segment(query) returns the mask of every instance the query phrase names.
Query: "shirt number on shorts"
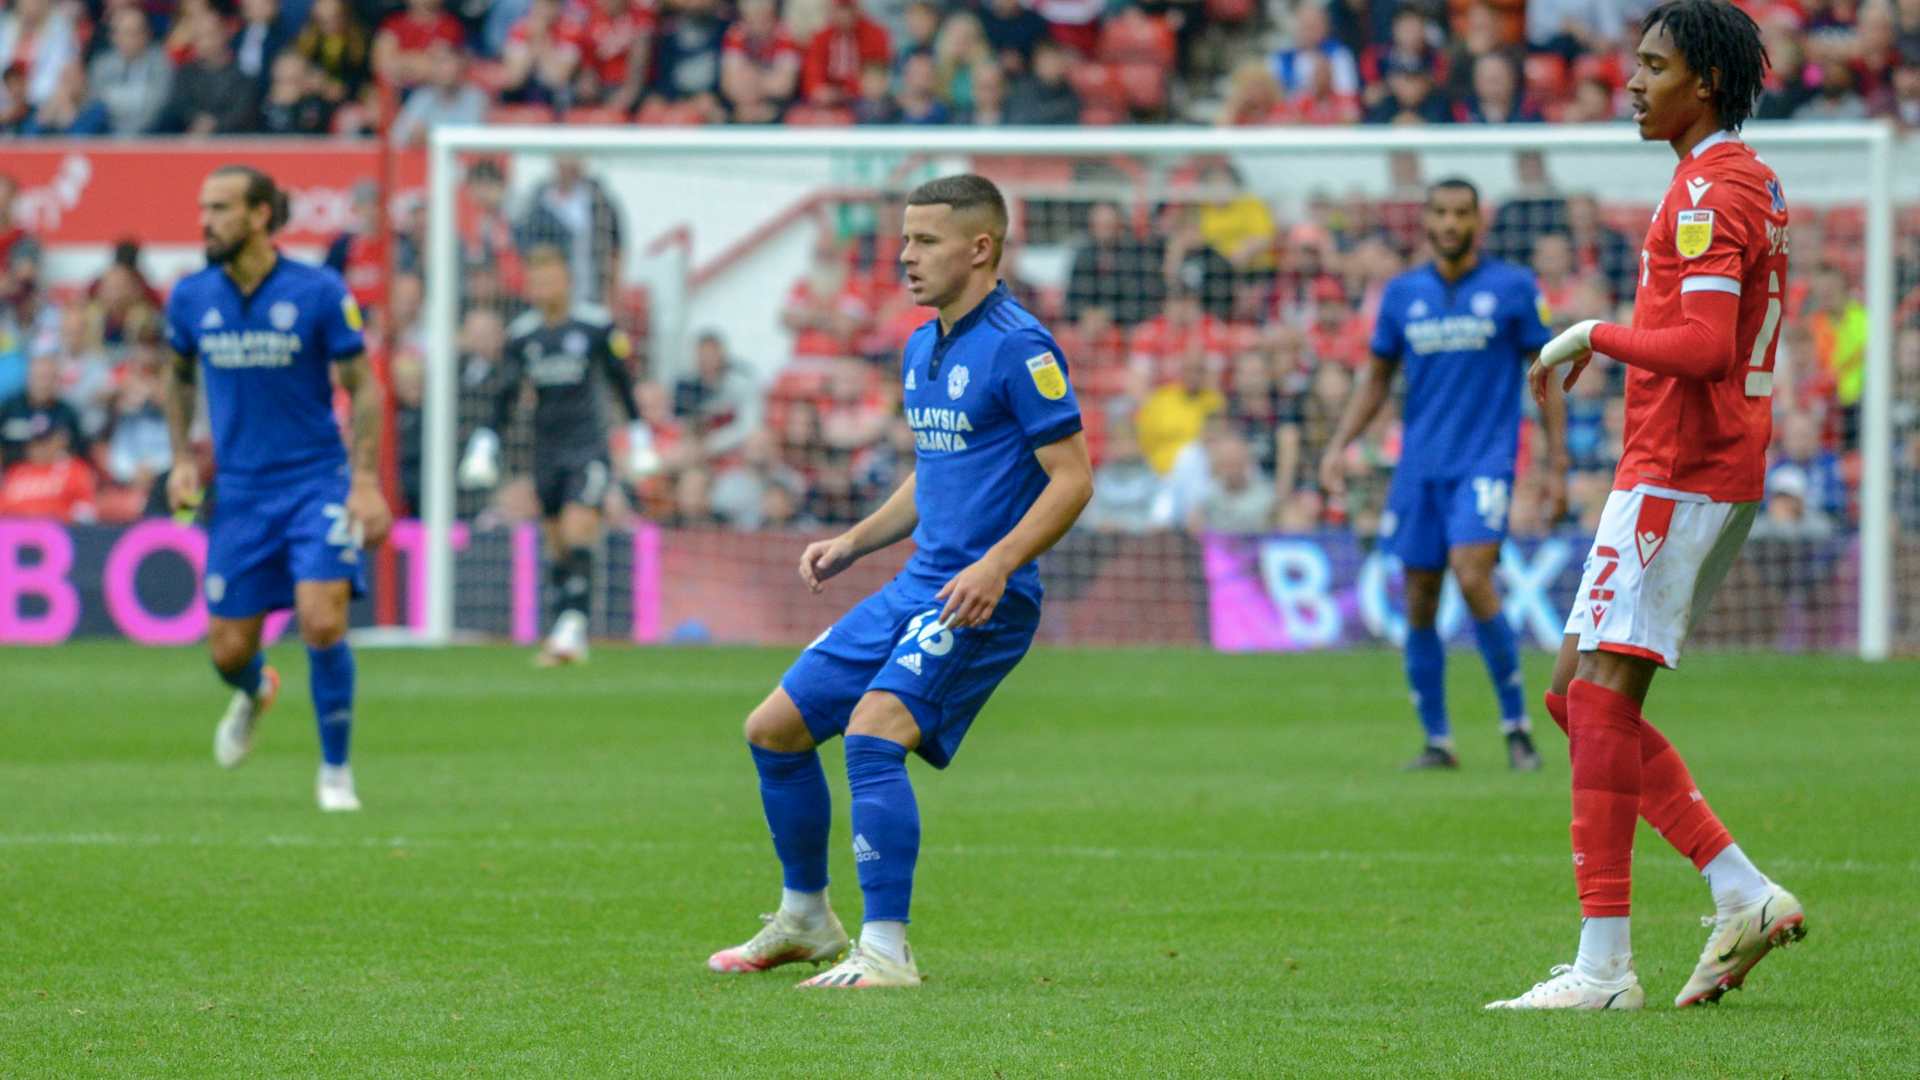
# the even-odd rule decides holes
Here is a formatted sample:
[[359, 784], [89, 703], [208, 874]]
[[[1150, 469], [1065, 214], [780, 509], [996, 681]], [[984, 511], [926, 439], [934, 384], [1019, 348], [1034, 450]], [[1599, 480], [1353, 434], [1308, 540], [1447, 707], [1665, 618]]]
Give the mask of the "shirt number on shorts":
[[351, 518], [344, 506], [336, 503], [323, 505], [323, 514], [331, 521], [325, 541], [328, 545], [343, 549], [339, 556], [343, 562], [357, 563], [359, 544]]
[[938, 657], [946, 655], [952, 648], [954, 641], [953, 633], [937, 621], [933, 621], [938, 611], [928, 611], [915, 616], [908, 625], [907, 632], [898, 643], [903, 644], [917, 637], [920, 649], [927, 654]]
[[1490, 529], [1500, 529], [1505, 522], [1509, 507], [1509, 490], [1506, 480], [1496, 478], [1480, 477], [1473, 480], [1476, 503], [1476, 512], [1485, 522]]

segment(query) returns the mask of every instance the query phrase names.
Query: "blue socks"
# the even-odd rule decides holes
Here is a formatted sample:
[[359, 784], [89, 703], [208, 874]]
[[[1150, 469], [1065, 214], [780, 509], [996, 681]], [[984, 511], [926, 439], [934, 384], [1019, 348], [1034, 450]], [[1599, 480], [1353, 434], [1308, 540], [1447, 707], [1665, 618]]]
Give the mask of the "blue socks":
[[1490, 620], [1475, 623], [1476, 641], [1494, 686], [1499, 703], [1503, 729], [1509, 731], [1527, 729], [1527, 714], [1525, 706], [1517, 640], [1503, 613], [1496, 613]]
[[1413, 701], [1430, 744], [1443, 744], [1451, 737], [1445, 692], [1445, 649], [1434, 627], [1418, 628], [1408, 627], [1405, 648], [1405, 666]]
[[906, 769], [907, 748], [884, 738], [849, 734], [844, 740], [851, 799], [851, 820], [856, 866], [864, 898], [863, 922], [908, 921], [912, 884], [921, 833], [917, 804]]
[[355, 683], [355, 663], [349, 645], [343, 640], [326, 649], [308, 648], [310, 663], [310, 690], [316, 716], [323, 760], [329, 766], [347, 765], [352, 723], [352, 707]]
[[238, 672], [230, 674], [215, 667], [216, 671], [224, 682], [238, 690], [251, 696], [257, 695], [262, 681], [264, 664], [262, 655], [256, 652]]
[[784, 869], [783, 887], [799, 892], [817, 893], [828, 886], [828, 842], [831, 814], [830, 794], [816, 749], [797, 753], [783, 753], [749, 745], [759, 776], [763, 805], [775, 849]]

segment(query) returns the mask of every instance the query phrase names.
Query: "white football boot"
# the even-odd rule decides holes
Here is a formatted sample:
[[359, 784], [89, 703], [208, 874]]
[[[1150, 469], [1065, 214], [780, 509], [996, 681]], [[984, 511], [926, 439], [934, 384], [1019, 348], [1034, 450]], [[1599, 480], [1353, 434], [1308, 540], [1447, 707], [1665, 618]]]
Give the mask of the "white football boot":
[[362, 810], [362, 805], [357, 796], [350, 764], [332, 768], [322, 764], [316, 784], [316, 797], [320, 810], [328, 812], [350, 812]]
[[873, 951], [865, 950], [855, 941], [846, 959], [827, 971], [798, 984], [796, 988], [853, 988], [918, 987], [921, 981], [910, 946], [903, 945], [904, 962], [896, 962]]
[[217, 726], [214, 741], [214, 753], [217, 764], [225, 768], [236, 768], [248, 758], [254, 745], [255, 729], [260, 718], [274, 703], [280, 687], [280, 676], [272, 666], [263, 666], [259, 691], [253, 696], [236, 690], [223, 717]]
[[1795, 944], [1806, 936], [1804, 909], [1794, 895], [1769, 880], [1767, 891], [1759, 901], [1731, 914], [1702, 917], [1702, 923], [1712, 931], [1691, 978], [1675, 1000], [1676, 1008], [1718, 1002], [1728, 990], [1740, 989], [1749, 971], [1774, 948]]
[[819, 963], [838, 959], [848, 951], [849, 939], [838, 917], [829, 911], [826, 922], [817, 928], [808, 928], [789, 918], [785, 910], [759, 916], [765, 925], [754, 937], [744, 944], [719, 951], [709, 957], [708, 966], [712, 971], [726, 973], [746, 973], [763, 971], [786, 964], [802, 962]]
[[1530, 1010], [1541, 1009], [1599, 1010], [1638, 1010], [1644, 1006], [1645, 994], [1635, 973], [1629, 970], [1623, 978], [1608, 982], [1595, 980], [1577, 972], [1571, 963], [1553, 967], [1550, 973], [1552, 977], [1513, 999], [1492, 1002], [1484, 1007], [1489, 1010], [1498, 1009]]
[[546, 668], [585, 664], [589, 658], [588, 627], [585, 615], [576, 611], [565, 611], [559, 616], [543, 648], [533, 661], [537, 667]]

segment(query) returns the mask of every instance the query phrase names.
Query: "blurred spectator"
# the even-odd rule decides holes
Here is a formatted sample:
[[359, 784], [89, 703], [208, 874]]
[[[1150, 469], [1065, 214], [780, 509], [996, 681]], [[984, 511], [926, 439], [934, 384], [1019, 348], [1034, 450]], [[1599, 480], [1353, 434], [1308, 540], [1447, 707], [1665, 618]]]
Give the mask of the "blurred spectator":
[[[1496, 258], [1524, 265], [1530, 261], [1534, 238], [1552, 231], [1568, 231], [1574, 234], [1576, 249], [1584, 241], [1601, 242], [1597, 212], [1586, 235], [1570, 226], [1568, 200], [1556, 191], [1547, 173], [1544, 155], [1535, 149], [1515, 153], [1517, 184], [1514, 194], [1497, 209], [1487, 238], [1486, 252]], [[1637, 275], [1639, 269], [1635, 263], [1631, 272]]]
[[600, 182], [583, 174], [581, 161], [573, 156], [554, 157], [552, 177], [536, 186], [526, 212], [514, 232], [518, 246], [523, 251], [542, 244], [554, 244], [567, 254], [577, 302], [604, 304], [613, 295], [624, 242], [620, 210]]
[[[1161, 231], [1164, 238], [1163, 264], [1169, 290], [1183, 290], [1197, 295], [1203, 309], [1215, 319], [1225, 322], [1234, 318], [1236, 266], [1211, 243], [1202, 230], [1202, 207], [1169, 203], [1161, 212]], [[1247, 252], [1248, 257], [1255, 257], [1260, 250], [1256, 245]], [[1271, 253], [1271, 237], [1269, 233], [1266, 250]]]
[[107, 454], [107, 472], [116, 483], [146, 493], [156, 478], [171, 469], [172, 455], [170, 435], [160, 403], [159, 348], [155, 342], [142, 347], [126, 366], [113, 400], [113, 419]]
[[1199, 236], [1237, 271], [1266, 271], [1274, 268], [1276, 227], [1268, 202], [1246, 189], [1243, 179], [1230, 162], [1222, 159], [1208, 162], [1200, 180], [1209, 190], [1209, 198], [1199, 205], [1197, 224]]
[[1480, 57], [1497, 54], [1507, 56], [1516, 68], [1520, 62], [1520, 56], [1506, 44], [1500, 11], [1486, 0], [1478, 0], [1467, 7], [1462, 31], [1453, 39], [1446, 56], [1446, 77], [1443, 83], [1447, 97], [1458, 103], [1473, 95], [1477, 62]]
[[985, 40], [996, 53], [1002, 70], [1016, 74], [1027, 69], [1035, 45], [1047, 39], [1049, 31], [1046, 20], [1020, 0], [992, 0], [981, 6], [979, 17]]
[[842, 357], [829, 372], [819, 412], [821, 440], [829, 450], [850, 454], [875, 444], [884, 436], [893, 410], [882, 395], [869, 366], [854, 357]]
[[1327, 276], [1318, 279], [1312, 289], [1314, 317], [1307, 329], [1307, 342], [1312, 355], [1321, 363], [1335, 363], [1355, 372], [1368, 360], [1369, 326], [1349, 304], [1343, 286], [1338, 278]]
[[[1129, 366], [1147, 386], [1176, 378], [1188, 357], [1198, 356], [1212, 373], [1219, 371], [1232, 347], [1232, 336], [1228, 324], [1205, 310], [1197, 293], [1182, 283], [1177, 283], [1169, 291], [1161, 314], [1136, 326], [1129, 338]], [[1143, 426], [1142, 439], [1149, 438]]]
[[25, 67], [19, 63], [13, 63], [0, 70], [0, 136], [18, 136], [32, 115], [33, 106], [27, 95]]
[[22, 126], [21, 134], [31, 137], [90, 137], [108, 134], [110, 121], [105, 106], [93, 98], [88, 85], [86, 68], [76, 62], [67, 66], [60, 75], [54, 92], [37, 106]]
[[1065, 50], [1052, 42], [1040, 42], [1034, 50], [1030, 72], [1013, 80], [1007, 94], [1007, 123], [1017, 125], [1055, 125], [1078, 124], [1082, 104], [1068, 81], [1071, 62]]
[[1846, 520], [1848, 493], [1842, 477], [1839, 456], [1822, 446], [1819, 422], [1806, 412], [1796, 410], [1786, 414], [1781, 423], [1780, 453], [1773, 469], [1792, 468], [1799, 470], [1804, 490], [1801, 497], [1811, 508], [1835, 520]]
[[1270, 65], [1260, 60], [1250, 59], [1238, 64], [1230, 74], [1227, 94], [1216, 117], [1216, 123], [1223, 126], [1261, 125], [1286, 122], [1289, 118], [1286, 96]]
[[94, 58], [88, 70], [95, 98], [106, 107], [111, 133], [126, 136], [144, 134], [153, 127], [170, 96], [174, 68], [153, 38], [145, 12], [135, 7], [113, 8], [108, 25], [112, 47]]
[[214, 16], [201, 18], [192, 34], [196, 57], [175, 73], [170, 97], [157, 126], [160, 131], [193, 135], [253, 133], [258, 128], [258, 103], [252, 83], [234, 63], [225, 26]]
[[753, 432], [761, 427], [762, 397], [751, 370], [729, 358], [724, 341], [716, 332], [702, 333], [696, 345], [696, 371], [674, 385], [673, 413], [696, 433], [706, 456], [713, 459], [739, 450]]
[[1558, 54], [1570, 63], [1583, 54], [1602, 54], [1620, 47], [1616, 32], [1626, 23], [1630, 5], [1614, 0], [1526, 0], [1526, 42], [1533, 50]]
[[1778, 466], [1768, 473], [1766, 484], [1766, 499], [1762, 512], [1753, 525], [1750, 534], [1754, 540], [1819, 540], [1832, 536], [1835, 530], [1834, 522], [1828, 515], [1808, 505], [1808, 477], [1798, 466], [1788, 464]]
[[88, 308], [72, 303], [62, 311], [60, 342], [57, 360], [61, 386], [60, 396], [79, 416], [81, 433], [90, 440], [97, 438], [110, 422], [114, 394], [115, 362], [93, 330]]
[[904, 7], [902, 25], [898, 34], [889, 33], [894, 39], [895, 75], [908, 58], [917, 55], [933, 56], [935, 40], [940, 28], [942, 13], [940, 7], [931, 0], [913, 0]]
[[1255, 346], [1241, 350], [1235, 358], [1231, 369], [1224, 411], [1230, 429], [1249, 444], [1256, 466], [1271, 472], [1280, 464], [1278, 452], [1282, 399], [1274, 381], [1271, 361], [1266, 349]]
[[1820, 71], [1817, 94], [1792, 110], [1791, 119], [1798, 121], [1835, 121], [1865, 119], [1868, 111], [1865, 99], [1858, 93], [1855, 74], [1851, 66], [1842, 59], [1834, 58], [1819, 65]]
[[[335, 106], [320, 93], [317, 76], [305, 58], [289, 50], [274, 59], [271, 84], [261, 107], [261, 129], [266, 134], [298, 136], [327, 135], [331, 129]], [[414, 101], [427, 95], [427, 90], [414, 94]], [[395, 138], [399, 140], [397, 123]]]
[[[1576, 273], [1582, 276], [1598, 275], [1607, 286], [1612, 301], [1631, 299], [1636, 291], [1639, 271], [1639, 253], [1625, 235], [1603, 224], [1598, 201], [1593, 196], [1581, 194], [1567, 197], [1562, 203], [1566, 231], [1572, 246]], [[1552, 202], [1540, 207], [1547, 217], [1552, 218]]]
[[1819, 370], [1839, 407], [1841, 447], [1848, 449], [1857, 446], [1859, 404], [1864, 389], [1866, 348], [1869, 326], [1865, 306], [1853, 297], [1845, 274], [1835, 266], [1823, 265], [1814, 271], [1809, 298], [1811, 310], [1806, 320]]
[[860, 93], [862, 72], [871, 64], [889, 65], [890, 45], [886, 30], [861, 12], [857, 0], [831, 0], [826, 23], [807, 45], [800, 76], [800, 96], [811, 104], [829, 106], [850, 104]]
[[306, 58], [318, 74], [320, 91], [328, 100], [337, 104], [357, 98], [371, 76], [372, 45], [366, 28], [358, 22], [344, 0], [313, 0], [306, 24], [292, 44], [292, 50]]
[[1006, 111], [1007, 77], [998, 61], [988, 61], [975, 65], [970, 76], [972, 103], [968, 109], [955, 111], [953, 123], [979, 126], [1000, 126], [1008, 123]]
[[1258, 535], [1271, 530], [1274, 513], [1274, 494], [1272, 484], [1260, 472], [1245, 441], [1236, 435], [1227, 435], [1211, 446], [1209, 457], [1209, 480], [1205, 492], [1186, 523], [1191, 533], [1209, 532], [1236, 535]]
[[1571, 99], [1567, 103], [1560, 116], [1560, 121], [1569, 124], [1610, 122], [1618, 117], [1612, 88], [1606, 80], [1598, 77], [1585, 77], [1576, 82]]
[[378, 228], [381, 209], [378, 184], [371, 180], [362, 180], [351, 191], [350, 216], [347, 228], [330, 242], [323, 264], [341, 275], [357, 303], [366, 311], [374, 311], [384, 304], [388, 262], [380, 241]]
[[0, 463], [10, 467], [25, 457], [29, 443], [53, 429], [63, 429], [67, 434], [67, 441], [62, 444], [63, 451], [71, 447], [84, 454], [86, 445], [79, 413], [61, 397], [62, 377], [58, 360], [51, 356], [36, 357], [29, 365], [26, 384], [22, 391], [0, 403]]
[[1616, 460], [1609, 451], [1605, 417], [1609, 382], [1607, 368], [1611, 362], [1602, 357], [1598, 357], [1565, 397], [1567, 416], [1567, 445], [1571, 469], [1576, 473], [1604, 474], [1609, 482]]
[[1442, 38], [1426, 10], [1414, 3], [1402, 3], [1392, 9], [1387, 39], [1383, 42], [1377, 40], [1361, 51], [1359, 63], [1363, 103], [1371, 109], [1385, 99], [1388, 93], [1386, 81], [1393, 71], [1416, 69], [1426, 72], [1436, 80], [1444, 78], [1446, 60], [1437, 47]]
[[936, 38], [933, 56], [937, 78], [935, 93], [946, 101], [950, 108], [958, 110], [971, 109], [974, 103], [973, 73], [978, 67], [995, 61], [995, 54], [986, 37], [979, 21], [971, 12], [963, 10], [950, 15], [943, 24]]
[[717, 120], [723, 115], [719, 98], [722, 61], [722, 44], [727, 25], [719, 12], [717, 0], [678, 0], [670, 6], [659, 29], [646, 92], [650, 106], [680, 103], [688, 105], [704, 120]]
[[1111, 431], [1107, 436], [1104, 460], [1095, 470], [1093, 496], [1079, 518], [1080, 525], [1098, 532], [1138, 534], [1154, 530], [1153, 505], [1161, 482], [1160, 477], [1143, 457], [1138, 439], [1131, 428], [1123, 425]]
[[409, 90], [426, 82], [431, 74], [430, 47], [437, 41], [457, 50], [466, 48], [465, 29], [457, 18], [443, 9], [443, 0], [406, 0], [404, 9], [389, 15], [380, 25], [372, 44], [371, 69], [379, 78], [404, 90]]
[[1536, 123], [1543, 120], [1539, 108], [1525, 93], [1517, 67], [1511, 58], [1502, 53], [1491, 53], [1480, 57], [1474, 63], [1471, 94], [1455, 104], [1455, 120], [1462, 123]]
[[1893, 69], [1888, 90], [1874, 111], [1874, 116], [1891, 118], [1906, 129], [1920, 128], [1920, 40], [1902, 49], [1900, 64]]
[[[784, 489], [796, 506], [806, 491], [806, 478], [780, 460], [778, 440], [772, 431], [763, 428], [750, 431], [741, 447], [741, 458], [737, 465], [720, 473], [711, 484], [710, 501], [714, 514], [737, 529], [751, 531], [768, 526], [768, 490], [775, 488]], [[785, 516], [789, 521], [794, 511], [789, 510]]]
[[[519, 104], [545, 104], [563, 110], [572, 104], [574, 78], [580, 65], [584, 49], [575, 24], [564, 18], [560, 0], [531, 0], [525, 15], [511, 27], [503, 50], [500, 80], [502, 101]], [[436, 61], [430, 49], [424, 79], [431, 79]]]
[[429, 46], [428, 75], [426, 82], [407, 98], [392, 127], [390, 136], [396, 144], [406, 146], [423, 144], [432, 129], [443, 124], [477, 124], [484, 120], [491, 101], [487, 93], [466, 80], [466, 62], [464, 54], [441, 41]]
[[20, 460], [8, 466], [0, 480], [0, 516], [48, 518], [65, 522], [89, 522], [95, 519], [94, 503], [96, 486], [93, 470], [85, 461], [71, 453], [67, 429], [55, 426], [37, 432], [25, 444]]
[[[583, 55], [575, 99], [630, 112], [638, 103], [648, 81], [659, 16], [656, 5], [638, 0], [591, 0], [581, 36]], [[751, 11], [770, 6], [771, 0], [748, 0], [740, 6], [743, 23]]]
[[274, 61], [291, 42], [292, 34], [283, 21], [279, 0], [240, 0], [239, 8], [241, 23], [231, 42], [236, 65], [254, 84], [256, 97], [265, 97], [272, 81]]
[[[1033, 0], [1033, 9], [1048, 25], [1052, 41], [1071, 49], [1081, 57], [1091, 57], [1097, 49], [1100, 24], [1106, 6], [1104, 0]], [[1036, 49], [1042, 43], [1036, 41]]]
[[1158, 312], [1165, 288], [1162, 247], [1153, 241], [1138, 238], [1127, 224], [1121, 208], [1112, 202], [1095, 203], [1089, 211], [1087, 240], [1076, 250], [1068, 278], [1066, 304], [1067, 318], [1077, 320], [1089, 305], [1105, 307], [1117, 324], [1131, 326]]
[[809, 272], [794, 284], [781, 317], [783, 326], [795, 335], [791, 354], [798, 358], [833, 358], [853, 354], [855, 339], [871, 315], [871, 302], [849, 274], [846, 257], [829, 224], [822, 223], [816, 241], [814, 258]]
[[1435, 124], [1452, 122], [1454, 118], [1451, 107], [1435, 85], [1430, 67], [1418, 60], [1396, 56], [1389, 61], [1385, 77], [1388, 94], [1368, 110], [1365, 116], [1366, 122], [1377, 124]]
[[737, 123], [777, 123], [787, 104], [796, 96], [803, 52], [779, 20], [775, 0], [743, 0], [739, 7], [740, 18], [726, 30], [723, 41], [721, 90]]
[[1339, 90], [1334, 67], [1322, 62], [1314, 66], [1308, 75], [1306, 86], [1287, 99], [1283, 115], [1285, 122], [1309, 125], [1341, 125], [1357, 123], [1363, 118], [1363, 112], [1358, 95]]
[[892, 82], [887, 65], [870, 62], [861, 73], [859, 94], [852, 104], [851, 114], [854, 123], [864, 125], [891, 125], [901, 122], [900, 107], [892, 92]]
[[1316, 86], [1316, 73], [1323, 68], [1330, 74], [1326, 84], [1332, 94], [1357, 101], [1360, 91], [1360, 82], [1355, 56], [1346, 45], [1333, 38], [1327, 8], [1318, 0], [1303, 0], [1294, 11], [1293, 38], [1291, 47], [1279, 49], [1271, 56], [1273, 74], [1287, 95], [1298, 97]]
[[932, 58], [923, 54], [908, 57], [902, 69], [900, 90], [897, 99], [899, 110], [899, 122], [912, 125], [943, 125], [952, 119], [946, 102], [940, 97], [940, 81]]
[[1166, 383], [1153, 390], [1141, 407], [1135, 424], [1142, 452], [1155, 471], [1163, 476], [1172, 468], [1175, 457], [1182, 448], [1199, 436], [1206, 420], [1224, 407], [1224, 399], [1214, 387], [1207, 355], [1199, 349], [1192, 349], [1179, 358], [1178, 381]]
[[0, 12], [0, 69], [19, 65], [24, 77], [25, 102], [30, 106], [38, 106], [55, 94], [60, 77], [66, 68], [80, 60], [80, 43], [73, 18], [78, 5], [56, 4], [54, 0], [13, 0], [10, 11]]
[[674, 512], [670, 522], [676, 528], [692, 529], [709, 528], [717, 525], [711, 495], [712, 480], [705, 468], [693, 467], [680, 472], [674, 482]]

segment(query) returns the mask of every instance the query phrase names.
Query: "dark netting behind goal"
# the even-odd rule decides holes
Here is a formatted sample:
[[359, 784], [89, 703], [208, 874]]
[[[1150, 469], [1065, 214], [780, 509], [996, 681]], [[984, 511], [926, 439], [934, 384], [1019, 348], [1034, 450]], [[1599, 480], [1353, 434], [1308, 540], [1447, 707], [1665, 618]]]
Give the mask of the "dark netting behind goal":
[[[602, 504], [610, 528], [597, 560], [593, 633], [638, 642], [806, 642], [904, 562], [907, 548], [876, 555], [819, 598], [799, 587], [794, 567], [804, 542], [846, 527], [882, 502], [913, 466], [913, 437], [900, 412], [899, 355], [907, 335], [932, 314], [906, 298], [896, 272], [903, 195], [922, 180], [971, 168], [993, 178], [1009, 196], [1013, 221], [1004, 277], [1017, 297], [1051, 327], [1067, 357], [1096, 466], [1096, 497], [1081, 524], [1042, 565], [1048, 598], [1042, 640], [1083, 645], [1202, 645], [1231, 650], [1285, 650], [1397, 643], [1404, 633], [1400, 565], [1375, 549], [1387, 487], [1403, 451], [1397, 402], [1344, 454], [1345, 498], [1321, 491], [1317, 465], [1360, 370], [1385, 281], [1428, 257], [1423, 208], [1427, 184], [1460, 175], [1480, 188], [1485, 253], [1533, 268], [1559, 328], [1583, 318], [1631, 319], [1642, 239], [1674, 164], [1666, 147], [1514, 145], [1489, 149], [1233, 149], [1216, 153], [923, 153], [906, 143], [884, 152], [655, 153], [621, 147], [567, 155], [521, 150], [459, 155], [456, 448], [489, 417], [507, 325], [524, 310], [520, 265], [533, 246], [558, 247], [573, 267], [578, 302], [599, 306], [631, 336], [639, 425], [606, 403], [613, 481]], [[1691, 640], [1691, 648], [1852, 651], [1859, 641], [1867, 218], [1864, 150], [1773, 146], [1755, 136], [1792, 200], [1791, 263], [1773, 395], [1776, 431], [1767, 498], [1750, 541]], [[1620, 450], [1624, 369], [1600, 359], [1569, 398], [1568, 512], [1555, 518], [1545, 502], [1543, 430], [1528, 401], [1501, 573], [1509, 617], [1532, 647], [1555, 647]], [[503, 437], [501, 486], [456, 495], [456, 629], [533, 641], [551, 619], [525, 404]], [[1901, 307], [1894, 423], [1895, 642], [1920, 648], [1920, 338], [1915, 303]], [[1901, 214], [1901, 296], [1920, 286], [1920, 203]], [[1449, 587], [1440, 625], [1459, 644], [1472, 639], [1463, 601]]]

